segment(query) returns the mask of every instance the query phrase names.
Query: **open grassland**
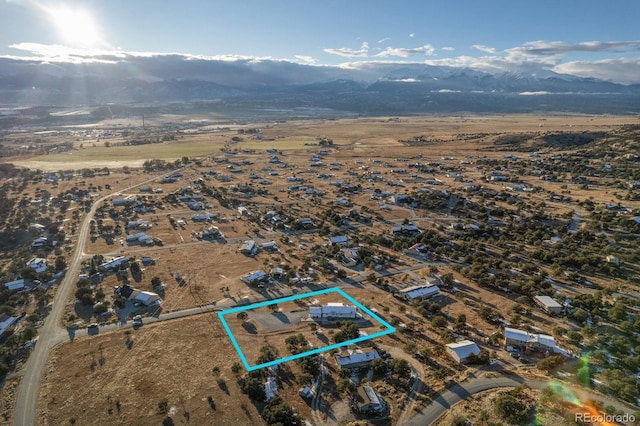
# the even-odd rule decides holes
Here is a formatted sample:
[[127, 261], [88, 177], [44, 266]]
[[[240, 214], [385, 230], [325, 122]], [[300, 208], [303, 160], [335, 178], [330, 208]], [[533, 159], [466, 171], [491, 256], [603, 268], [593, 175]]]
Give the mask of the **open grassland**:
[[[124, 145], [107, 147], [106, 143], [117, 145], [126, 139], [121, 137], [106, 138], [46, 136], [42, 134], [19, 134], [21, 144], [74, 142], [71, 152], [5, 159], [19, 166], [49, 170], [62, 170], [72, 168], [96, 167], [141, 166], [144, 161], [150, 159], [174, 160], [184, 157], [198, 157], [217, 154], [226, 145], [228, 149], [260, 149], [294, 150], [318, 143], [321, 137], [330, 138], [335, 145], [351, 149], [353, 155], [367, 155], [371, 148], [385, 148], [405, 146], [401, 141], [423, 136], [428, 144], [448, 143], [442, 154], [447, 155], [467, 149], [476, 150], [478, 141], [504, 133], [511, 134], [557, 132], [576, 132], [600, 130], [638, 122], [638, 118], [629, 116], [608, 116], [568, 115], [546, 116], [523, 115], [491, 116], [435, 116], [392, 118], [385, 117], [327, 120], [301, 120], [274, 124], [258, 122], [243, 127], [261, 129], [260, 135], [245, 133], [240, 135], [238, 129], [212, 132], [207, 123], [197, 120], [191, 121], [192, 128], [176, 133], [176, 140], [146, 145], [128, 146]], [[4, 141], [15, 144], [17, 136], [10, 136]], [[233, 136], [239, 136], [241, 140], [235, 144], [230, 141]], [[147, 136], [143, 133], [134, 137], [143, 138]], [[98, 123], [95, 130], [102, 128]]]
[[78, 148], [66, 153], [53, 154], [38, 156], [27, 159], [14, 161], [16, 165], [32, 168], [41, 168], [49, 170], [60, 169], [73, 169], [81, 167], [121, 167], [125, 165], [132, 167], [141, 166], [144, 161], [150, 159], [157, 159], [172, 160], [179, 159], [184, 156], [191, 157], [207, 156], [218, 152], [222, 144], [199, 137], [189, 137], [189, 139], [177, 141], [134, 146], [117, 146], [107, 147], [103, 145], [99, 146]]

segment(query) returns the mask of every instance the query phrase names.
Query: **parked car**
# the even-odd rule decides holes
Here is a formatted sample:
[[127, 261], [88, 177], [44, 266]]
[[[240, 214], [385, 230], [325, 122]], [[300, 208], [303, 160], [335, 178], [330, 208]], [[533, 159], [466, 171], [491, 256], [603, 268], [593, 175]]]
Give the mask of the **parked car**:
[[93, 323], [87, 327], [87, 331], [88, 335], [94, 335], [99, 333], [99, 325], [95, 323]]
[[143, 318], [140, 316], [142, 315], [135, 315], [133, 318], [133, 323], [134, 327], [137, 327], [143, 325]]

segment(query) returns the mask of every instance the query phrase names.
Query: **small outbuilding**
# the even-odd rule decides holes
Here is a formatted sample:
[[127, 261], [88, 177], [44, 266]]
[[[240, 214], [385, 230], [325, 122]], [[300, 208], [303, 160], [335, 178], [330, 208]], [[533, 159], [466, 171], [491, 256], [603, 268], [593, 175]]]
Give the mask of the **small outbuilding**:
[[467, 340], [462, 340], [462, 341], [446, 344], [446, 351], [448, 355], [458, 363], [465, 363], [472, 354], [476, 356], [480, 353], [480, 349], [478, 347], [474, 342]]
[[368, 386], [359, 386], [356, 390], [354, 397], [355, 406], [360, 413], [379, 413], [383, 412], [385, 407], [383, 403], [372, 387]]

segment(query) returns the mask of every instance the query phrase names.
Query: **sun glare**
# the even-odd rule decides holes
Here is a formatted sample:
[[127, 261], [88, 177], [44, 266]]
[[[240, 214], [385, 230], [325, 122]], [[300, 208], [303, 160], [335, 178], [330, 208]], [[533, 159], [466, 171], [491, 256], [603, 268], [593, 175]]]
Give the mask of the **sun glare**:
[[86, 11], [79, 9], [73, 9], [67, 6], [60, 6], [55, 8], [50, 8], [48, 11], [61, 36], [65, 42], [75, 46], [88, 47], [97, 47], [100, 41], [100, 34], [91, 16]]

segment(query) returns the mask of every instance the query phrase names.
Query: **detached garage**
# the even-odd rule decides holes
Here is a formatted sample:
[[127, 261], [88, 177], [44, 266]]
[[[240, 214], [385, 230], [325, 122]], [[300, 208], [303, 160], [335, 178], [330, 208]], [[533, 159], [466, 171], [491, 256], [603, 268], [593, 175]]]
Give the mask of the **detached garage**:
[[477, 345], [473, 342], [468, 340], [463, 340], [455, 343], [446, 344], [446, 351], [449, 356], [457, 362], [461, 363], [465, 363], [471, 354], [478, 356], [477, 355], [481, 352]]

